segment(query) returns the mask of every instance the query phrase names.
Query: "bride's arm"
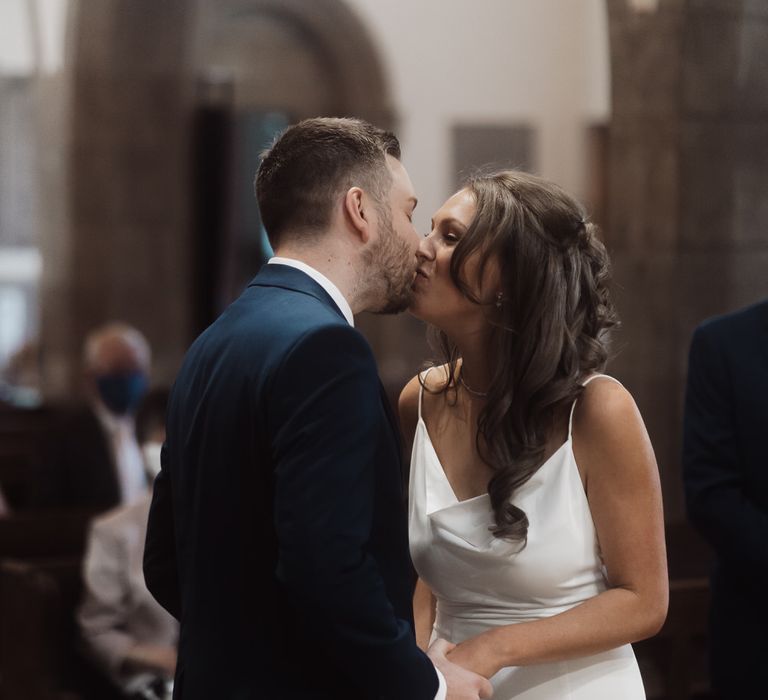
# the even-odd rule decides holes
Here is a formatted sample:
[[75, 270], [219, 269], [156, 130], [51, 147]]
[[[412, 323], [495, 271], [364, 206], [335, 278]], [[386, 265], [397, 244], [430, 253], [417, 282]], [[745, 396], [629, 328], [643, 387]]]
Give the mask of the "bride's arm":
[[413, 601], [415, 632], [417, 644], [424, 652], [428, 649], [435, 619], [435, 599], [429, 586], [420, 578], [417, 581]]
[[632, 398], [622, 386], [608, 380], [597, 380], [588, 385], [577, 405], [574, 418], [573, 445], [577, 463], [585, 467], [587, 495], [607, 572], [609, 589], [565, 612], [548, 618], [501, 627], [474, 637], [459, 645], [449, 655], [450, 660], [488, 677], [503, 667], [555, 661], [593, 654], [652, 636], [658, 632], [665, 620], [668, 600], [668, 588], [661, 493], [656, 462], [644, 424]]

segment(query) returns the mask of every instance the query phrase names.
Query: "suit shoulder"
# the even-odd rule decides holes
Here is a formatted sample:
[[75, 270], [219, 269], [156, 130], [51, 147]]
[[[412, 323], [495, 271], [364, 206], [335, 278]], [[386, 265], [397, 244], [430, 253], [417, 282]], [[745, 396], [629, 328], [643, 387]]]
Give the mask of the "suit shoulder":
[[768, 326], [768, 299], [738, 310], [706, 319], [696, 329], [695, 334], [700, 336], [715, 337], [722, 335], [730, 336], [734, 333], [751, 332], [762, 323]]
[[304, 338], [328, 328], [339, 328], [341, 333], [351, 330], [345, 319], [321, 301], [304, 293], [274, 287], [250, 287], [210, 326], [192, 343], [185, 357], [180, 375], [186, 376], [187, 372], [198, 373], [201, 367], [207, 367], [212, 371], [215, 366], [225, 364], [229, 366], [251, 368], [258, 364], [275, 365], [299, 342]]
[[241, 296], [233, 305], [241, 304], [258, 307], [260, 314], [289, 321], [295, 319], [315, 319], [320, 322], [336, 322], [348, 325], [346, 321], [332, 305], [330, 298], [326, 301], [314, 294], [302, 289], [295, 289], [278, 286], [252, 286], [247, 288]]
[[308, 333], [322, 328], [335, 327], [346, 329], [351, 328], [345, 319], [328, 304], [314, 296], [301, 291], [285, 289], [277, 287], [252, 287], [230, 307], [222, 318], [222, 322], [216, 331], [221, 331], [225, 336], [235, 334], [243, 339], [251, 339], [260, 343], [267, 337], [271, 344], [291, 344]]

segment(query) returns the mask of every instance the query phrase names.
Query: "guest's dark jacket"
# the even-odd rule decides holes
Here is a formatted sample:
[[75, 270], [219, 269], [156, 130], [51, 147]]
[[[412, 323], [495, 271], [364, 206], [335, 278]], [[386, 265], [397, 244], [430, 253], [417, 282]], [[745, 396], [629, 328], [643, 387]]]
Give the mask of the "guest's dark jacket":
[[155, 483], [144, 562], [146, 582], [159, 602], [182, 621], [174, 698], [185, 700], [222, 699], [432, 700], [438, 688], [435, 670], [413, 639], [411, 604], [413, 582], [402, 489], [401, 458], [396, 425], [383, 393], [369, 345], [347, 322], [324, 289], [301, 271], [282, 265], [266, 265], [236, 302], [191, 345], [171, 395], [162, 470]]
[[116, 466], [107, 435], [94, 411], [89, 405], [84, 403], [58, 406], [51, 410], [56, 417], [52, 432], [49, 438], [35, 505], [41, 506], [92, 509], [96, 512], [109, 510], [120, 504], [121, 495]]
[[[768, 655], [765, 637], [768, 624], [768, 448], [768, 300], [735, 313], [706, 321], [695, 331], [691, 345], [685, 407], [683, 463], [688, 512], [692, 522], [712, 546], [717, 556], [713, 574], [712, 641], [713, 670], [716, 684], [731, 697], [759, 697], [765, 692]], [[757, 695], [743, 695], [756, 689]]]

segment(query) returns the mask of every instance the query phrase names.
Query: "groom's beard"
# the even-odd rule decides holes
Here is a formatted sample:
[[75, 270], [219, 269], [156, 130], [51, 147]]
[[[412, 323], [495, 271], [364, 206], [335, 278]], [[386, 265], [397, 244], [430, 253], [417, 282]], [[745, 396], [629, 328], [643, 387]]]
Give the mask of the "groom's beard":
[[417, 263], [414, 253], [406, 243], [395, 234], [389, 215], [380, 211], [381, 223], [381, 235], [376, 246], [369, 250], [367, 262], [369, 267], [371, 296], [376, 297], [376, 303], [367, 310], [377, 314], [396, 314], [404, 311], [410, 306], [413, 294], [412, 287]]

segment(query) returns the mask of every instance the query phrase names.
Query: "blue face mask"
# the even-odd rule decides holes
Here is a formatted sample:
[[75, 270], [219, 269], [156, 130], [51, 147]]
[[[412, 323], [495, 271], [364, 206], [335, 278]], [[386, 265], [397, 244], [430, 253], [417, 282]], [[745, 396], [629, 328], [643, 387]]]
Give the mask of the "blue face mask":
[[148, 387], [148, 378], [143, 372], [139, 371], [134, 372], [105, 374], [97, 377], [96, 381], [100, 397], [105, 405], [114, 415], [124, 415], [135, 412]]

